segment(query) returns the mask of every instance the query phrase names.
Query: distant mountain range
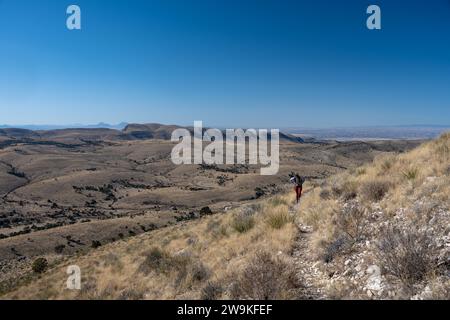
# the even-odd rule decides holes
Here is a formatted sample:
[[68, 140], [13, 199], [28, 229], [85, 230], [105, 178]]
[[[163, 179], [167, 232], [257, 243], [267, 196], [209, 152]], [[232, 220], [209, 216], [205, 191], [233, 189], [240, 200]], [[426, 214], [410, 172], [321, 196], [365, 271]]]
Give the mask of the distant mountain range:
[[0, 125], [0, 129], [7, 129], [12, 128], [32, 130], [34, 131], [39, 130], [49, 130], [68, 129], [81, 128], [79, 129], [90, 128], [100, 128], [123, 130], [129, 123], [123, 122], [116, 124], [111, 124], [100, 122], [101, 123], [90, 125], [77, 124], [65, 125], [32, 125], [34, 124], [28, 125]]
[[[299, 142], [310, 139], [325, 140], [336, 140], [340, 141], [359, 140], [424, 139], [431, 139], [435, 138], [444, 132], [450, 131], [450, 125], [401, 125], [397, 126], [378, 126], [356, 127], [324, 128], [284, 128], [280, 130], [284, 133], [280, 138]], [[67, 130], [84, 129], [80, 134], [86, 134], [88, 129], [103, 129], [116, 130], [120, 132], [107, 132], [107, 136], [120, 136], [120, 139], [149, 139], [153, 138], [160, 139], [170, 139], [171, 132], [181, 126], [172, 125], [150, 124], [130, 124], [123, 122], [116, 124], [102, 123], [90, 125], [75, 124], [69, 125], [0, 125], [0, 130], [10, 130], [14, 129], [25, 130], [29, 130], [34, 132], [44, 131], [49, 131], [45, 134], [40, 132], [39, 135], [44, 135], [55, 134], [54, 130]], [[95, 136], [99, 135], [100, 131], [95, 131]], [[6, 135], [4, 131], [2, 135]], [[61, 135], [60, 131], [57, 135]]]
[[[181, 128], [185, 128], [193, 134], [195, 128], [191, 127], [183, 127], [175, 125], [167, 125], [154, 123], [144, 124], [122, 124], [112, 126], [105, 124], [81, 127], [79, 126], [60, 128], [56, 126], [46, 126], [44, 130], [40, 125], [37, 130], [35, 126], [30, 126], [14, 127], [12, 126], [0, 127], [0, 147], [23, 142], [47, 143], [49, 141], [74, 144], [85, 143], [91, 143], [95, 141], [124, 141], [153, 139], [164, 140], [170, 140], [174, 130]], [[305, 140], [290, 134], [280, 133], [280, 141], [296, 143], [304, 142]], [[267, 139], [271, 139], [270, 132]], [[207, 129], [203, 127], [203, 132]]]

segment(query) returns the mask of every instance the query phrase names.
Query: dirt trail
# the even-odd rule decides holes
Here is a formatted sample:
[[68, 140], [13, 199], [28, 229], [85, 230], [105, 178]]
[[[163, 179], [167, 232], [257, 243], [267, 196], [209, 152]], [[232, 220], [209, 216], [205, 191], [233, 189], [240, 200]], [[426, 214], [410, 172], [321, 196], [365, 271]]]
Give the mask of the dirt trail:
[[[312, 227], [303, 225], [296, 219], [296, 226], [298, 229], [298, 234], [290, 256], [294, 259], [294, 265], [298, 278], [305, 286], [305, 295], [307, 299], [320, 300], [326, 299], [325, 288], [327, 281], [327, 276], [319, 269], [320, 262], [316, 260], [314, 255], [310, 248], [310, 244], [312, 233]], [[297, 216], [300, 209], [300, 204], [293, 205], [289, 209], [289, 211], [295, 213]]]

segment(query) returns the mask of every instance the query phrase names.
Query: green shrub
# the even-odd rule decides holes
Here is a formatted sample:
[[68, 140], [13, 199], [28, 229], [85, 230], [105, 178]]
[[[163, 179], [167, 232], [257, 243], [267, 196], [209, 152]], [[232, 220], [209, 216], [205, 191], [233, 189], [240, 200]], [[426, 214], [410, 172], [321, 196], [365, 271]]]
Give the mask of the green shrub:
[[418, 177], [419, 171], [417, 168], [412, 168], [407, 170], [402, 173], [404, 177], [408, 180], [414, 180]]
[[45, 272], [47, 270], [48, 266], [48, 261], [44, 258], [38, 258], [33, 262], [32, 266], [32, 270], [36, 273], [41, 274]]
[[201, 216], [210, 215], [214, 214], [213, 213], [211, 209], [209, 208], [211, 207], [203, 207], [202, 209], [201, 207], [200, 214]]
[[55, 253], [60, 254], [62, 254], [65, 248], [65, 245], [61, 245], [63, 244], [55, 246], [54, 251], [55, 249]]
[[359, 176], [366, 174], [366, 168], [357, 168], [356, 170], [356, 174]]
[[91, 248], [95, 248], [94, 249], [98, 248], [102, 245], [100, 241], [94, 240], [93, 240], [91, 244]]

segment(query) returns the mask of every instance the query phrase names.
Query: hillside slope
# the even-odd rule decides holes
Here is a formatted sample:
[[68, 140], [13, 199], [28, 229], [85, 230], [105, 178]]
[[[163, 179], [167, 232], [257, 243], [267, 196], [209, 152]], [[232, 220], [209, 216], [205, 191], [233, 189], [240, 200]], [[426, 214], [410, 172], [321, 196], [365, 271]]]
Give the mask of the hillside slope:
[[[82, 299], [297, 299], [450, 299], [450, 133], [435, 141], [429, 142], [406, 154], [377, 157], [371, 164], [329, 178], [321, 183], [308, 183], [300, 206], [294, 205], [291, 192], [196, 220], [184, 222], [100, 247], [78, 257], [45, 257], [50, 261], [49, 268], [42, 274], [29, 274], [18, 289], [4, 290], [3, 298]], [[82, 291], [66, 290], [66, 267], [75, 264], [82, 269]]]

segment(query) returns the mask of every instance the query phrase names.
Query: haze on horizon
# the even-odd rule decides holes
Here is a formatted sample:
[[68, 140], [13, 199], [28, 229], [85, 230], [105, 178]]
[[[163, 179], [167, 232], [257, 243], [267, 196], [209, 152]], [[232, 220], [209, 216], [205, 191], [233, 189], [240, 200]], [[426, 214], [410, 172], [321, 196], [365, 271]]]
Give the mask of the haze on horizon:
[[190, 125], [196, 120], [203, 120], [206, 125], [221, 127], [291, 127], [322, 128], [337, 127], [419, 125], [447, 125], [450, 118], [450, 42], [446, 41], [450, 30], [450, 4], [447, 0], [423, 1], [376, 1], [382, 10], [382, 31], [369, 31], [365, 26], [367, 2], [359, 0], [334, 3], [323, 0], [312, 3], [293, 1], [167, 1], [121, 0], [105, 3], [92, 0], [75, 1], [82, 8], [82, 31], [68, 31], [65, 25], [67, 3], [58, 1], [2, 0], [0, 8], [0, 124], [19, 125], [58, 125], [133, 122]]

